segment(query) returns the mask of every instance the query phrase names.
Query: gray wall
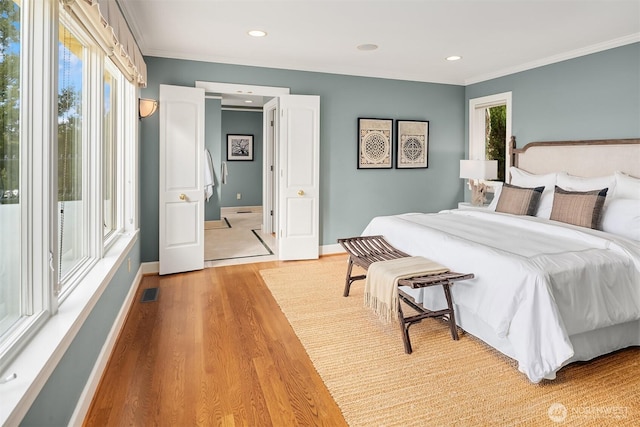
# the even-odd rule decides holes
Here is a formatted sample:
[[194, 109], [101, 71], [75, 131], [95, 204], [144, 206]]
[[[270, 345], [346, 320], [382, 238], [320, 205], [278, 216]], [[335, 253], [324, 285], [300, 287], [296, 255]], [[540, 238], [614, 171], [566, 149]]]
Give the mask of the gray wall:
[[[262, 206], [263, 143], [262, 112], [234, 111], [222, 110], [222, 141], [224, 141], [222, 149], [222, 159], [227, 162], [227, 183], [221, 186], [221, 207], [249, 206]], [[253, 151], [253, 161], [227, 161], [227, 134], [246, 134], [253, 135], [254, 146]], [[241, 193], [241, 199], [237, 200], [237, 193]]]
[[[532, 141], [574, 139], [625, 138], [640, 136], [640, 43], [625, 46], [464, 87], [458, 86], [293, 71], [148, 57], [149, 84], [142, 95], [157, 99], [158, 85], [162, 83], [191, 86], [198, 80], [290, 87], [291, 93], [320, 95], [321, 101], [321, 181], [320, 204], [321, 244], [333, 244], [338, 237], [359, 234], [373, 216], [415, 211], [432, 212], [453, 207], [464, 198], [463, 182], [458, 177], [459, 159], [466, 157], [468, 134], [468, 99], [509, 91], [513, 93], [512, 130], [520, 146]], [[356, 138], [358, 117], [430, 120], [429, 168], [418, 170], [356, 170]], [[158, 260], [157, 119], [156, 115], [142, 122], [142, 156], [145, 160], [140, 171], [143, 195], [142, 216], [147, 221], [142, 226], [142, 261]]]
[[[512, 90], [513, 109], [512, 114], [512, 132], [516, 137], [518, 148], [535, 141], [624, 138], [640, 138], [640, 43], [625, 46], [522, 72], [496, 79], [468, 86], [465, 92], [466, 106], [470, 99]], [[468, 136], [468, 125], [464, 129]]]
[[[142, 90], [142, 97], [158, 99], [159, 84], [193, 86], [196, 80], [289, 87], [292, 94], [320, 95], [321, 108], [320, 175], [320, 244], [334, 244], [338, 237], [359, 234], [373, 216], [412, 211], [431, 212], [454, 207], [463, 197], [463, 183], [458, 177], [458, 160], [463, 157], [465, 148], [464, 131], [464, 88], [460, 86], [380, 79], [180, 60], [151, 57], [146, 57], [148, 72], [148, 87]], [[358, 170], [356, 161], [357, 117], [430, 120], [429, 168], [412, 170]], [[143, 160], [140, 173], [142, 195], [141, 216], [142, 261], [158, 261], [158, 114], [141, 122], [141, 156]]]
[[22, 426], [66, 426], [71, 417], [107, 337], [129, 291], [140, 265], [140, 244], [138, 240], [124, 259], [131, 258], [132, 270], [128, 272], [127, 261], [123, 262], [106, 288], [69, 347], [29, 410], [21, 423]]

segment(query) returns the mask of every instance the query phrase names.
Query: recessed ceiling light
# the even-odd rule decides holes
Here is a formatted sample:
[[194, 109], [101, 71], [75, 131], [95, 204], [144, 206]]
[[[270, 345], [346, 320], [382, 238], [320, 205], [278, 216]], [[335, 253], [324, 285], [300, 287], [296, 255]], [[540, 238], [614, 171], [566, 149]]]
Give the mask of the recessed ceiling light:
[[456, 61], [461, 59], [462, 58], [461, 56], [453, 55], [446, 58], [447, 61]]
[[362, 45], [358, 45], [357, 48], [358, 50], [367, 51], [372, 51], [378, 49], [378, 45], [374, 44], [360, 44]]
[[248, 30], [248, 35], [252, 36], [253, 37], [264, 37], [268, 34], [264, 31], [260, 30], [250, 30], [249, 32]]
[[253, 101], [251, 100], [246, 100], [243, 102], [248, 103], [253, 103]]

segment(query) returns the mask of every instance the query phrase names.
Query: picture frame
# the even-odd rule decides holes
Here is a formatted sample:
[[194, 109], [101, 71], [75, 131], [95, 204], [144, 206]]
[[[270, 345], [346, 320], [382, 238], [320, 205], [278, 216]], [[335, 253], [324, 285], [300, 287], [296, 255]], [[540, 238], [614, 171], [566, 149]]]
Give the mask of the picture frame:
[[358, 169], [391, 169], [393, 166], [393, 119], [364, 118], [358, 118], [358, 142], [357, 146], [358, 150]]
[[227, 134], [227, 161], [253, 161], [254, 155], [253, 153], [254, 143], [253, 139], [255, 135], [243, 134]]
[[397, 142], [396, 147], [396, 168], [400, 169], [411, 168], [428, 168], [429, 129], [429, 121], [415, 120], [396, 120], [396, 127]]

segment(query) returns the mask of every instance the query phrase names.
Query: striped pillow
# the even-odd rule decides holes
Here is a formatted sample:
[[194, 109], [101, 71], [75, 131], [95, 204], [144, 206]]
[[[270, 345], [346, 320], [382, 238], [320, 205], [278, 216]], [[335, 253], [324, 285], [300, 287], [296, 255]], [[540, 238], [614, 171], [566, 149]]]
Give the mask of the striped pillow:
[[504, 183], [503, 185], [495, 211], [517, 215], [527, 215], [532, 216], [536, 214], [542, 193], [545, 187], [544, 186], [533, 188], [524, 188]]
[[556, 186], [555, 190], [551, 215], [549, 219], [594, 229], [599, 229], [604, 204], [608, 189], [597, 190], [582, 192], [572, 191], [568, 191]]

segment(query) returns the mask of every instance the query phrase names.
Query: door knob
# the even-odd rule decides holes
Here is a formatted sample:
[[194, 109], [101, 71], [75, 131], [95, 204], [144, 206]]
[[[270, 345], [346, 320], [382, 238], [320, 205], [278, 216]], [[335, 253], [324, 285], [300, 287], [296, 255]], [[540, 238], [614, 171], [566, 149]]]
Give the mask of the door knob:
[[186, 195], [183, 193], [179, 195], [179, 199], [184, 201], [185, 199], [186, 201]]
[[297, 194], [300, 196], [303, 196], [305, 194], [303, 190], [299, 190]]

